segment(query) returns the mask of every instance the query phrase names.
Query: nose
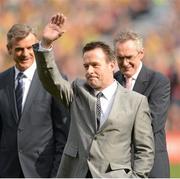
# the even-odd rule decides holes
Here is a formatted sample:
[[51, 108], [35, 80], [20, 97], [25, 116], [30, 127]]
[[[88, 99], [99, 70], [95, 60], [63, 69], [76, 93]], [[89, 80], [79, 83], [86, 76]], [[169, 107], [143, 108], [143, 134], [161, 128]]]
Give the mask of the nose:
[[27, 56], [29, 52], [29, 50], [25, 48], [26, 49], [24, 49], [22, 54], [24, 55], [22, 56]]
[[87, 69], [87, 73], [90, 74], [93, 72], [93, 67], [91, 66], [90, 65]]
[[124, 58], [123, 62], [122, 60], [122, 65], [124, 66], [128, 66], [129, 64], [128, 59]]

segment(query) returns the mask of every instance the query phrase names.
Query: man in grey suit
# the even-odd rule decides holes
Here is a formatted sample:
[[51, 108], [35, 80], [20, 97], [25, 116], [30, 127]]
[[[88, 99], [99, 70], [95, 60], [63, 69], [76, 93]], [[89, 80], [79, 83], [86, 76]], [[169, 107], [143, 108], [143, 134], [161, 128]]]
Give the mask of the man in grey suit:
[[[69, 121], [66, 108], [61, 104], [44, 89], [37, 75], [36, 68], [35, 58], [32, 45], [37, 42], [36, 34], [34, 32], [31, 27], [23, 24], [14, 24], [8, 33], [7, 38], [8, 43], [7, 45], [8, 51], [15, 62], [15, 66], [5, 71], [0, 74], [0, 178], [15, 178], [28, 177], [32, 178], [43, 177], [45, 178], [50, 177], [55, 177], [59, 166], [62, 154], [66, 141], [68, 130], [68, 123]], [[19, 79], [19, 74], [21, 74], [22, 79]]]
[[[93, 42], [86, 44], [83, 50], [83, 63], [85, 71], [85, 76], [86, 80], [82, 79], [75, 80], [71, 84], [63, 79], [59, 72], [54, 60], [53, 54], [51, 50], [52, 42], [62, 35], [65, 18], [63, 14], [55, 14], [45, 28], [43, 32], [41, 44], [36, 44], [34, 48], [37, 64], [38, 73], [43, 84], [47, 90], [59, 99], [70, 108], [71, 120], [70, 132], [68, 138], [63, 154], [57, 177], [76, 177], [103, 177], [107, 178], [114, 177], [147, 177], [152, 167], [154, 159], [154, 144], [151, 123], [150, 113], [146, 97], [135, 92], [130, 92], [119, 84], [113, 77], [113, 72], [115, 68], [116, 60], [114, 53], [109, 46], [102, 42]], [[131, 144], [133, 143], [135, 147], [135, 160], [133, 169], [131, 166]]]
[[115, 39], [114, 42], [115, 51], [117, 58], [120, 71], [116, 72], [114, 76], [117, 81], [121, 84], [125, 86], [125, 79], [131, 78], [132, 84], [130, 90], [135, 91], [144, 95], [148, 98], [149, 105], [151, 110], [153, 131], [154, 135], [155, 143], [155, 160], [153, 168], [150, 173], [149, 177], [154, 178], [169, 178], [170, 176], [169, 162], [166, 144], [165, 125], [167, 117], [168, 108], [170, 103], [170, 83], [168, 79], [160, 73], [153, 71], [145, 66], [141, 61], [144, 56], [143, 39], [137, 33], [130, 31], [121, 32]]

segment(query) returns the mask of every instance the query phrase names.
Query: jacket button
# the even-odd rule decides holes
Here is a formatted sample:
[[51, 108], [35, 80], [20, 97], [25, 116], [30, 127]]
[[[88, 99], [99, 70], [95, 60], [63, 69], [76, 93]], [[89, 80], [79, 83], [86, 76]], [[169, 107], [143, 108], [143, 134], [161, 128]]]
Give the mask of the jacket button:
[[21, 132], [25, 129], [22, 128], [18, 128], [18, 132]]
[[23, 150], [21, 149], [20, 148], [19, 153], [23, 153]]

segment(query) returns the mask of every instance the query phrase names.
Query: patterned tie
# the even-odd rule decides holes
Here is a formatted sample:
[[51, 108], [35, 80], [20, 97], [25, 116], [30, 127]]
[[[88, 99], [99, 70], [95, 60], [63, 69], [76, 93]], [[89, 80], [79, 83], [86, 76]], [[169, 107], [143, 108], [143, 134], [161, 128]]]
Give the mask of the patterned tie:
[[21, 72], [19, 72], [17, 76], [17, 86], [15, 90], [16, 100], [17, 108], [19, 119], [21, 118], [22, 108], [22, 103], [23, 95], [24, 87], [23, 78], [26, 76]]
[[99, 130], [100, 126], [101, 112], [102, 112], [100, 98], [104, 95], [102, 94], [104, 93], [100, 92], [96, 95], [97, 99], [96, 107], [97, 119], [97, 130]]
[[126, 89], [131, 90], [132, 82], [132, 78], [129, 78], [125, 77], [126, 81], [125, 88], [128, 88]]

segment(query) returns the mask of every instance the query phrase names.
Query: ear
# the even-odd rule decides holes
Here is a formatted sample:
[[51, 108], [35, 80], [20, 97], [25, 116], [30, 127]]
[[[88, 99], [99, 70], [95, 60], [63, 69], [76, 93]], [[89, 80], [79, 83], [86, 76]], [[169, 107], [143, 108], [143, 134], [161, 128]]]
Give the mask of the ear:
[[12, 48], [8, 45], [6, 45], [9, 55], [13, 54], [12, 53]]
[[139, 53], [141, 54], [139, 54], [140, 56], [141, 61], [144, 57], [145, 53], [145, 52], [143, 47]]
[[116, 68], [116, 62], [117, 61], [114, 60], [110, 61], [110, 66], [113, 72]]

